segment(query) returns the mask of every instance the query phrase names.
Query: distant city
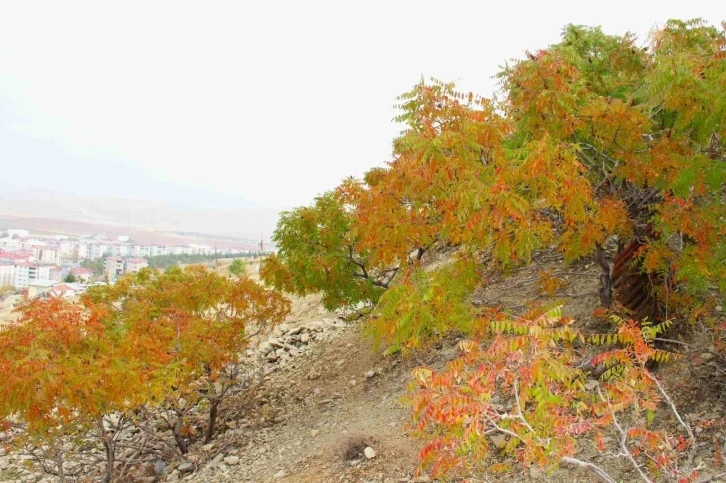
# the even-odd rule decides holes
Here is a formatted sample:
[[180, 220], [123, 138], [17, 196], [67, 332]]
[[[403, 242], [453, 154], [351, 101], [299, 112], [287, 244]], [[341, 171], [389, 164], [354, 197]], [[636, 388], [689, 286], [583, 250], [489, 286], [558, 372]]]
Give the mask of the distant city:
[[[82, 293], [89, 284], [113, 283], [122, 275], [136, 272], [149, 265], [148, 258], [164, 256], [216, 256], [220, 257], [251, 256], [269, 253], [261, 242], [258, 251], [247, 248], [222, 248], [217, 250], [212, 246], [196, 244], [138, 244], [127, 236], [118, 236], [113, 240], [103, 235], [72, 236], [31, 234], [27, 229], [8, 229], [0, 233], [0, 288], [9, 287], [33, 297], [45, 294], [70, 297]], [[88, 266], [96, 266], [96, 270]]]

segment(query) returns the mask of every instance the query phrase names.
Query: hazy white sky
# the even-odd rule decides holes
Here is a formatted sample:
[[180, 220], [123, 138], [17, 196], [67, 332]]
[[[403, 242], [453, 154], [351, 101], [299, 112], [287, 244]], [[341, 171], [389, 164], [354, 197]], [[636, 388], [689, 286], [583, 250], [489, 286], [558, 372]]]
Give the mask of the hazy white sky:
[[644, 39], [651, 27], [670, 18], [702, 17], [715, 25], [726, 18], [721, 0], [571, 2], [473, 1], [236, 1], [50, 2], [0, 0], [0, 192], [34, 189], [53, 189], [82, 194], [110, 194], [233, 209], [262, 207], [285, 208], [307, 203], [316, 195], [389, 159], [391, 142], [399, 128], [391, 122], [395, 97], [408, 89], [422, 76], [459, 81], [462, 88], [489, 95], [495, 85], [491, 78], [505, 60], [555, 42], [566, 23], [601, 25], [607, 33], [635, 32]]

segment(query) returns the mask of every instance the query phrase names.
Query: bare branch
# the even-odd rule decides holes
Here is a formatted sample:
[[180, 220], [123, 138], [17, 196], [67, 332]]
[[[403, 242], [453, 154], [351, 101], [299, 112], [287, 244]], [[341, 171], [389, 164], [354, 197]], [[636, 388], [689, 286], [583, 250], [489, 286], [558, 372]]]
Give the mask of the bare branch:
[[584, 469], [591, 471], [597, 475], [601, 480], [607, 483], [617, 483], [616, 480], [611, 477], [602, 469], [596, 465], [592, 463], [575, 458], [571, 457], [564, 457], [560, 459], [563, 462]]
[[644, 369], [645, 374], [656, 386], [681, 426], [685, 429], [688, 435], [691, 445], [688, 456], [687, 464], [687, 468], [691, 468], [697, 447], [695, 437], [690, 425], [686, 423], [679, 413], [675, 405], [658, 380], [648, 371]]

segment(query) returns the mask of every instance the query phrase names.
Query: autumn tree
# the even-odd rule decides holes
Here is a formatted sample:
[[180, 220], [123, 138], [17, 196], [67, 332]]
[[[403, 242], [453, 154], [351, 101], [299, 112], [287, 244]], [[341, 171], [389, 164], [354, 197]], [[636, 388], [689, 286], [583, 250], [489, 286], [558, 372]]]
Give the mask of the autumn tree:
[[250, 331], [272, 326], [282, 320], [289, 312], [290, 304], [279, 292], [265, 289], [245, 275], [232, 281], [198, 265], [185, 268], [170, 267], [164, 273], [147, 270], [122, 278], [115, 285], [94, 289], [89, 296], [98, 304], [103, 304], [116, 322], [125, 328], [128, 356], [162, 361], [166, 369], [162, 375], [166, 389], [150, 403], [164, 409], [166, 422], [182, 454], [188, 451], [188, 441], [194, 429], [189, 423], [187, 415], [192, 408], [202, 405], [207, 410], [207, 423], [203, 438], [208, 442], [212, 439], [220, 404], [238, 382], [241, 371], [239, 356], [248, 347]]
[[[606, 455], [621, 458], [647, 483], [659, 478], [680, 481], [693, 481], [698, 472], [693, 458], [696, 445], [694, 434], [657, 379], [645, 366], [649, 360], [667, 361], [673, 355], [653, 348], [653, 339], [665, 329], [665, 325], [640, 327], [632, 321], [616, 320], [618, 333], [586, 336], [574, 327], [573, 321], [562, 317], [558, 307], [541, 314], [531, 313], [525, 317], [484, 323], [493, 337], [485, 348], [472, 340], [460, 343], [463, 354], [441, 371], [417, 368], [410, 401], [414, 411], [415, 429], [432, 440], [421, 452], [421, 463], [434, 477], [453, 472], [465, 475], [473, 471], [501, 472], [513, 469], [499, 455], [510, 456], [520, 465], [542, 467], [546, 472], [564, 464], [590, 471], [602, 481], [613, 483], [617, 480], [598, 465], [576, 454], [577, 440], [590, 437], [593, 445]], [[596, 356], [607, 368], [600, 381], [590, 379], [577, 362], [582, 356], [575, 347], [587, 342], [617, 344], [621, 346]], [[661, 402], [681, 426], [674, 432], [648, 429]], [[615, 435], [610, 444], [602, 435], [606, 433]]]
[[64, 443], [81, 440], [94, 432], [104, 449], [105, 459], [104, 481], [111, 481], [117, 470], [117, 451], [120, 435], [146, 411], [161, 411], [181, 451], [185, 453], [193, 428], [186, 417], [192, 407], [200, 407], [208, 412], [204, 438], [207, 442], [213, 437], [219, 406], [237, 384], [245, 368], [240, 365], [240, 354], [246, 349], [251, 332], [276, 324], [289, 312], [290, 304], [280, 293], [266, 289], [247, 277], [231, 280], [208, 271], [199, 265], [183, 269], [175, 267], [161, 273], [148, 269], [120, 279], [115, 285], [94, 287], [78, 303], [59, 298], [26, 300], [19, 308], [20, 320], [0, 332], [0, 370], [6, 371], [7, 377], [0, 378], [0, 421], [21, 423], [34, 448], [48, 448], [41, 457], [53, 460], [53, 473], [64, 479]]
[[[697, 21], [668, 21], [643, 48], [632, 35], [608, 36], [598, 28], [567, 25], [560, 42], [507, 64], [499, 76], [501, 90], [494, 99], [457, 91], [455, 84], [424, 80], [398, 99], [403, 133], [393, 141], [393, 158], [385, 167], [372, 169], [360, 180], [350, 179], [310, 207], [296, 210], [281, 218], [276, 235], [282, 251], [265, 266], [267, 280], [301, 293], [323, 291], [328, 307], [365, 298], [355, 291], [371, 282], [369, 274], [394, 267], [396, 282], [381, 296], [382, 289], [367, 299], [379, 303], [368, 325], [373, 336], [392, 344], [392, 349], [414, 349], [453, 330], [476, 336], [476, 343], [465, 346], [470, 358], [442, 374], [419, 370], [420, 397], [415, 405], [421, 428], [441, 436], [428, 451], [436, 471], [452, 469], [490, 451], [485, 436], [497, 432], [506, 437], [505, 449], [525, 465], [566, 462], [591, 469], [607, 482], [613, 479], [586, 462], [571, 460], [573, 437], [605, 427], [617, 432], [623, 442], [617, 450], [647, 482], [653, 474], [689, 480], [693, 461], [679, 461], [683, 448], [693, 449], [692, 433], [644, 363], [663, 356], [652, 347], [648, 323], [621, 322], [618, 333], [603, 337], [620, 348], [597, 361], [608, 366], [609, 378], [597, 393], [582, 387], [585, 375], [576, 363], [575, 341], [595, 343], [560, 320], [547, 317], [502, 325], [501, 313], [472, 310], [466, 296], [478, 282], [468, 275], [530, 263], [534, 251], [555, 246], [567, 263], [590, 257], [600, 268], [600, 302], [609, 308], [615, 298], [609, 247], [638, 242], [632, 265], [650, 281], [640, 296], [655, 296], [670, 315], [688, 312], [701, 299], [726, 292], [726, 219], [723, 200], [726, 158], [721, 145], [726, 131], [726, 35], [724, 25], [719, 28]], [[686, 435], [686, 443], [639, 427], [625, 428], [618, 422], [622, 410], [632, 410], [642, 422], [642, 409], [654, 409], [660, 400], [670, 406]], [[457, 251], [450, 263], [421, 264], [432, 247]], [[500, 384], [516, 409], [503, 411], [488, 402]], [[557, 282], [547, 273], [539, 275], [544, 289], [553, 290]], [[658, 448], [655, 467], [645, 460]]]
[[123, 419], [134, 408], [150, 399], [161, 388], [154, 384], [154, 373], [162, 370], [162, 365], [155, 359], [142, 360], [137, 357], [128, 357], [124, 349], [123, 335], [106, 316], [105, 310], [93, 304], [78, 304], [56, 297], [47, 299], [26, 300], [19, 308], [20, 320], [0, 332], [0, 370], [4, 375], [0, 380], [0, 420], [21, 422], [29, 438], [37, 446], [47, 445], [52, 451], [53, 472], [63, 481], [65, 477], [63, 464], [65, 455], [60, 440], [67, 437], [75, 439], [89, 432], [94, 433], [104, 448], [105, 460], [104, 481], [111, 481], [116, 459], [117, 439], [108, 429]]

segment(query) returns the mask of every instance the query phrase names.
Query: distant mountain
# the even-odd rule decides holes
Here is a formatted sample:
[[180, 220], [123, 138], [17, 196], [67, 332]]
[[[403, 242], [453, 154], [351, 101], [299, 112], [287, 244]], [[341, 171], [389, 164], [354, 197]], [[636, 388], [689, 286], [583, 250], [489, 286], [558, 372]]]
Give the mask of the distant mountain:
[[268, 209], [228, 210], [209, 209], [181, 204], [171, 204], [145, 200], [98, 196], [79, 196], [56, 192], [42, 191], [27, 192], [3, 193], [0, 203], [0, 215], [27, 217], [37, 217], [87, 223], [96, 225], [125, 226], [153, 231], [166, 232], [202, 237], [212, 235], [232, 241], [259, 242], [261, 236], [268, 241], [275, 227], [278, 215], [278, 211]]

